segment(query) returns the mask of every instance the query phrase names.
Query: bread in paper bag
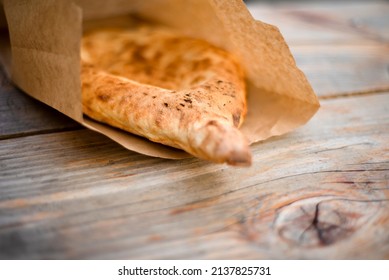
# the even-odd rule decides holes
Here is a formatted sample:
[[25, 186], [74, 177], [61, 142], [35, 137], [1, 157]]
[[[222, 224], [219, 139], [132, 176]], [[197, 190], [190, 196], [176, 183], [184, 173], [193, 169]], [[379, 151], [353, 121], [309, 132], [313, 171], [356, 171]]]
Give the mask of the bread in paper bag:
[[144, 137], [150, 140], [184, 150], [197, 157], [219, 163], [227, 163], [233, 165], [248, 165], [252, 162], [247, 140], [238, 129], [246, 114], [246, 92], [243, 72], [237, 60], [233, 55], [202, 40], [181, 36], [167, 29], [144, 26], [136, 29], [114, 28], [97, 29], [84, 35], [81, 47], [82, 99], [84, 113], [93, 119]]

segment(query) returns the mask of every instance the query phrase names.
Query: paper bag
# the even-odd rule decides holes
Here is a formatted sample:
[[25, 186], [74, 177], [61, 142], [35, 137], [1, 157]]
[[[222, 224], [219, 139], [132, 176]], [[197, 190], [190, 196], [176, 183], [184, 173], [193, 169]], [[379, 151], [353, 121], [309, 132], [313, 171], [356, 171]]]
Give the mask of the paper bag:
[[[276, 27], [254, 20], [243, 2], [239, 0], [105, 0], [41, 0], [37, 1], [15, 0], [3, 0], [3, 7], [8, 27], [11, 53], [11, 72], [14, 83], [28, 94], [65, 114], [85, 126], [107, 136], [130, 150], [152, 156], [174, 159], [188, 157], [186, 152], [156, 143], [83, 117], [81, 101], [80, 60], [80, 42], [83, 29], [89, 22], [123, 16], [134, 15], [171, 27], [188, 36], [203, 39], [233, 53], [239, 58], [247, 76], [248, 94], [248, 113], [241, 129], [251, 143], [263, 140], [272, 136], [284, 134], [306, 123], [319, 108], [319, 102], [304, 74], [298, 69], [286, 43]], [[7, 49], [5, 40], [2, 40], [3, 50]], [[0, 25], [5, 23], [0, 13]]]

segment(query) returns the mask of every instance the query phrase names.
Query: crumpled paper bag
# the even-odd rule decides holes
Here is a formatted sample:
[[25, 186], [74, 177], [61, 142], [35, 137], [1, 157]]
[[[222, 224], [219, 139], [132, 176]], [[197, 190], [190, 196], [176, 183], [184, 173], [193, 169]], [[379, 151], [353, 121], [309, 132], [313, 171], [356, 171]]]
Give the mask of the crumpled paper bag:
[[128, 0], [42, 0], [36, 1], [14, 0], [3, 0], [0, 9], [0, 28], [7, 26], [9, 34], [9, 43], [3, 35], [0, 49], [5, 65], [10, 72], [13, 82], [28, 94], [54, 108], [87, 127], [107, 136], [128, 149], [151, 156], [176, 159], [190, 156], [183, 151], [165, 146], [83, 117], [81, 101], [80, 60], [80, 44], [83, 28], [92, 22], [107, 22], [111, 18], [133, 15], [174, 28], [186, 35], [206, 40], [233, 53], [239, 58], [247, 76], [248, 94], [248, 113], [241, 129], [251, 143], [289, 132], [307, 122], [319, 108], [319, 102], [304, 74], [298, 69], [286, 43], [276, 27], [253, 19], [243, 2], [239, 0]]

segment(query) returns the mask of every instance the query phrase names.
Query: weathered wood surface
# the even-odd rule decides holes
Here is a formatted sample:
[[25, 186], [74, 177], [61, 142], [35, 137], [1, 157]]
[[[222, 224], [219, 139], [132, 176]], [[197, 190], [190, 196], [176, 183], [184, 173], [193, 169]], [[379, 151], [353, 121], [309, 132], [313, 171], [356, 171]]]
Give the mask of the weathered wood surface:
[[273, 1], [261, 2], [250, 1], [248, 5], [253, 16], [257, 19], [275, 25], [280, 29], [288, 43], [292, 45], [302, 45], [306, 44], [313, 45], [329, 45], [348, 44], [389, 43], [389, 37], [388, 29], [389, 23], [389, 6], [387, 1], [383, 0], [378, 0], [368, 1], [364, 0], [356, 1], [351, 0], [329, 1]]
[[306, 75], [317, 95], [321, 98], [326, 98], [342, 94], [364, 92], [380, 92], [389, 90], [389, 45], [376, 44], [370, 45], [346, 45], [330, 46], [326, 45], [318, 46], [292, 46], [291, 50], [295, 57], [297, 64]]
[[[389, 258], [389, 90], [385, 91], [389, 83], [387, 41], [388, 19], [382, 15], [389, 9], [386, 1], [365, 1], [358, 4], [333, 2], [316, 2], [297, 4], [280, 3], [268, 5], [256, 4], [252, 9], [268, 15], [269, 19], [261, 17], [264, 21], [277, 24], [287, 39], [299, 65], [306, 73], [322, 100], [322, 107], [317, 115], [305, 126], [292, 133], [253, 145], [254, 163], [251, 168], [233, 168], [193, 159], [174, 161], [152, 158], [128, 151], [103, 136], [82, 128], [41, 103], [23, 95], [0, 77], [0, 258], [10, 259], [69, 258], [285, 258]], [[341, 26], [351, 20], [365, 32], [354, 32]], [[328, 18], [338, 23], [324, 24]]]
[[305, 72], [315, 91], [321, 97], [364, 91], [389, 91], [389, 6], [387, 1], [326, 1], [282, 2], [274, 1], [267, 3], [253, 1], [248, 3], [252, 15], [257, 19], [277, 26], [287, 41], [299, 67]]
[[80, 126], [62, 114], [40, 102], [33, 99], [12, 85], [6, 78], [2, 68], [0, 67], [0, 139], [10, 138], [41, 133], [45, 133], [78, 128]]
[[316, 117], [305, 127], [288, 135], [253, 146], [254, 162], [253, 167], [240, 169], [211, 164], [195, 159], [174, 161], [151, 158], [127, 151], [102, 136], [86, 130], [39, 135], [1, 141], [0, 150], [1, 173], [0, 204], [0, 256], [18, 258], [389, 258], [389, 113], [389, 93], [378, 95], [328, 100], [323, 102], [323, 107]]

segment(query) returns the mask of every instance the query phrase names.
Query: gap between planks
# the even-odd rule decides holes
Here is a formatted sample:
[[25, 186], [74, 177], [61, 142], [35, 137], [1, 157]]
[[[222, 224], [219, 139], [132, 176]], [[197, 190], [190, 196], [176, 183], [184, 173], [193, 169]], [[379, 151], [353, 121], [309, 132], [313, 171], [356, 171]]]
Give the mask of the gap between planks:
[[358, 91], [342, 92], [317, 97], [320, 99], [318, 100], [325, 100], [341, 98], [348, 98], [353, 97], [370, 95], [381, 94], [388, 94], [389, 92], [389, 86], [387, 87], [377, 88], [362, 90]]
[[59, 133], [72, 131], [83, 130], [87, 128], [81, 126], [79, 127], [70, 127], [66, 128], [50, 129], [46, 129], [38, 131], [26, 132], [17, 133], [13, 134], [6, 135], [4, 136], [0, 135], [0, 141], [3, 140], [18, 138], [25, 137], [33, 136], [38, 135], [50, 134], [55, 133]]

